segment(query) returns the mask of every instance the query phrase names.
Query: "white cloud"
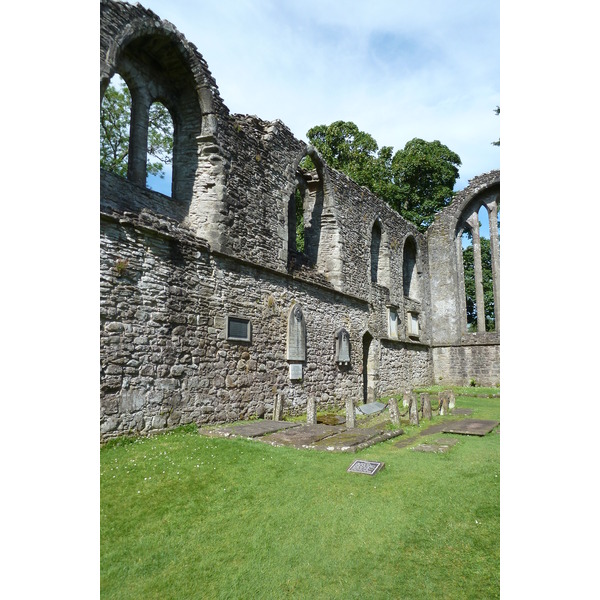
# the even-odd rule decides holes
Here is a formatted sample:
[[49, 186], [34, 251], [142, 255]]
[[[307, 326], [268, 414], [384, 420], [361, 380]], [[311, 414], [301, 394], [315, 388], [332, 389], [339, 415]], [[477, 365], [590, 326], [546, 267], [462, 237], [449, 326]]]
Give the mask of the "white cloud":
[[266, 120], [280, 119], [302, 140], [311, 126], [350, 119], [382, 144], [399, 149], [413, 137], [441, 141], [461, 156], [462, 164], [459, 188], [475, 175], [499, 167], [500, 150], [490, 143], [499, 138], [500, 120], [492, 111], [499, 103], [499, 2], [418, 0], [414, 1], [380, 0], [365, 1], [305, 0], [301, 2], [266, 0], [237, 0], [203, 4], [188, 0], [148, 0], [141, 3], [172, 23], [202, 52], [219, 87], [222, 98], [232, 112], [254, 114]]

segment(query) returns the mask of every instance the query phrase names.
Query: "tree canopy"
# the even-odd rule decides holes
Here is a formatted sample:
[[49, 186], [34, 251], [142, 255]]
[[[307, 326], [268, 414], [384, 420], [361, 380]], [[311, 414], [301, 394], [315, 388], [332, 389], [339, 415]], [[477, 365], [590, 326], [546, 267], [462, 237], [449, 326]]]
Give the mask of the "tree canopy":
[[[102, 168], [122, 176], [127, 175], [131, 110], [131, 96], [128, 88], [125, 84], [120, 88], [110, 84], [107, 89], [101, 104], [100, 119], [100, 163]], [[162, 103], [155, 102], [150, 106], [149, 115], [147, 155], [147, 174], [164, 178], [164, 165], [172, 162], [173, 142], [173, 123], [170, 113]]]
[[450, 203], [453, 196], [453, 187], [459, 175], [460, 157], [438, 141], [428, 142], [419, 138], [415, 138], [406, 143], [405, 147], [394, 154], [391, 146], [379, 147], [376, 141], [369, 133], [361, 132], [353, 122], [337, 121], [329, 125], [321, 125], [311, 128], [307, 133], [308, 138], [329, 165], [351, 177], [355, 182], [368, 188], [423, 231], [432, 223], [435, 214]]

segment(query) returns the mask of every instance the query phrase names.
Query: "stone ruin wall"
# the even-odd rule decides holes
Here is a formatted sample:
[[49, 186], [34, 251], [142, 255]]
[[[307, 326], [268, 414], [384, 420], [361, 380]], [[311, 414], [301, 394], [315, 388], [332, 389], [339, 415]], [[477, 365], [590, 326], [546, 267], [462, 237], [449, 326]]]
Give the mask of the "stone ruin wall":
[[[363, 335], [372, 335], [378, 346], [378, 394], [384, 395], [402, 391], [406, 386], [429, 385], [438, 371], [460, 371], [454, 365], [467, 363], [463, 357], [435, 364], [436, 352], [431, 353], [432, 314], [427, 237], [366, 189], [326, 165], [280, 121], [267, 122], [253, 116], [230, 114], [201, 55], [174, 27], [138, 5], [101, 0], [101, 84], [104, 90], [120, 59], [135, 60], [119, 47], [139, 35], [167, 35], [193, 74], [202, 115], [194, 153], [179, 156], [186, 167], [181, 173], [194, 173], [192, 185], [175, 187], [172, 199], [108, 172], [101, 171], [101, 436], [105, 438], [133, 431], [159, 430], [190, 422], [220, 422], [271, 414], [277, 394], [283, 399], [284, 414], [301, 414], [309, 397], [317, 399], [318, 410], [343, 407], [347, 397], [363, 402]], [[298, 181], [298, 164], [310, 152], [318, 170], [305, 176], [312, 191], [304, 206], [309, 256], [295, 255], [288, 246], [289, 203]], [[306, 358], [302, 381], [291, 381], [286, 356], [287, 319], [291, 305], [300, 303], [306, 320]], [[418, 298], [403, 295], [403, 250], [409, 237], [417, 247]], [[251, 343], [226, 340], [225, 329], [227, 315], [250, 319], [252, 330]], [[382, 231], [380, 282], [371, 282], [370, 246], [373, 222], [378, 220]], [[342, 326], [350, 333], [351, 363], [347, 368], [335, 364], [334, 333]], [[419, 338], [407, 336], [406, 313], [410, 310], [419, 313]], [[388, 308], [398, 311], [398, 337], [389, 339]], [[181, 64], [171, 72], [182, 75], [184, 89], [190, 81]], [[143, 66], [136, 71], [141, 79], [146, 72]]]

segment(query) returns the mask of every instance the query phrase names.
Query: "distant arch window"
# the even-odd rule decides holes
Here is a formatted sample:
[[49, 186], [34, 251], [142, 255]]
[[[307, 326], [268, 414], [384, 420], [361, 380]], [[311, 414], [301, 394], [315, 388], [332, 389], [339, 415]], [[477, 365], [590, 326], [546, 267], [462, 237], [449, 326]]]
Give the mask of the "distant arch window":
[[404, 296], [416, 299], [420, 299], [420, 294], [417, 264], [417, 247], [414, 238], [410, 237], [405, 240], [403, 255], [403, 292]]
[[370, 259], [371, 257], [371, 282], [375, 283], [379, 283], [380, 273], [380, 262], [381, 246], [382, 234], [381, 227], [378, 221], [375, 221], [372, 229], [371, 236]]

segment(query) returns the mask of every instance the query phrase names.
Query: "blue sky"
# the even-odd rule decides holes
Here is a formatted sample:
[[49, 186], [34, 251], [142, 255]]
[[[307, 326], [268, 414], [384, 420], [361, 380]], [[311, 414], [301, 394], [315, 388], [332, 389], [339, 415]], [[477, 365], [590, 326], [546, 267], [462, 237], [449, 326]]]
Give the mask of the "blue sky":
[[380, 146], [387, 145], [399, 150], [413, 137], [440, 141], [461, 156], [460, 178], [455, 189], [462, 189], [472, 177], [500, 167], [500, 149], [490, 144], [500, 137], [500, 118], [493, 113], [500, 101], [500, 1], [381, 0], [361, 1], [305, 0], [301, 2], [266, 0], [242, 0], [200, 3], [192, 0], [144, 0], [142, 4], [173, 24], [200, 50], [217, 82], [223, 100], [233, 113], [253, 114], [265, 120], [281, 119], [298, 138], [306, 140], [306, 132], [313, 126], [340, 120], [352, 121], [375, 138]]

